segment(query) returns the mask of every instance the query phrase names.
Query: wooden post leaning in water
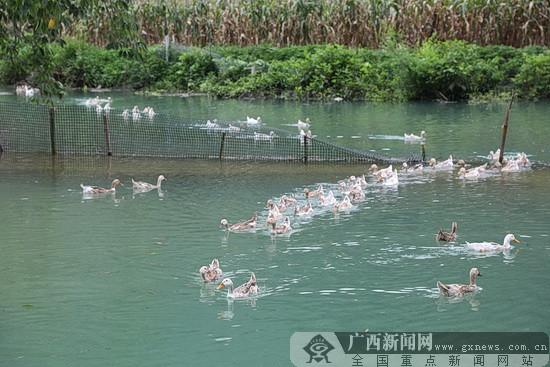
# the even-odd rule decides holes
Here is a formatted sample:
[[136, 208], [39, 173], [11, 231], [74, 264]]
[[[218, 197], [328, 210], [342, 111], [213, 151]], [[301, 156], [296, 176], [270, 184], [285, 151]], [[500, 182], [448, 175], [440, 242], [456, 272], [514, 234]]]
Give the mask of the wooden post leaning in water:
[[102, 114], [103, 118], [104, 129], [105, 139], [106, 148], [107, 152], [107, 156], [112, 156], [110, 141], [110, 135], [109, 131], [107, 114], [104, 110]]
[[55, 132], [55, 111], [54, 107], [49, 107], [49, 116], [50, 134], [51, 154], [56, 156], [57, 150], [56, 152]]
[[513, 93], [507, 109], [506, 112], [503, 124], [501, 129], [502, 133], [501, 138], [500, 152], [499, 159], [499, 163], [502, 164], [503, 160], [505, 144], [508, 130], [509, 119], [513, 101], [515, 96]]

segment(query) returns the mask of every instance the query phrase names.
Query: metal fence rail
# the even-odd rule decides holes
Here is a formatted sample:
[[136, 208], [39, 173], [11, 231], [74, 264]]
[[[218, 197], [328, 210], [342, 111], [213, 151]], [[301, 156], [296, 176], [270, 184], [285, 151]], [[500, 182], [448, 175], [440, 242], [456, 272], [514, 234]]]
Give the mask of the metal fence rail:
[[4, 152], [23, 152], [59, 154], [181, 158], [217, 159], [232, 160], [264, 160], [316, 162], [381, 162], [385, 163], [416, 162], [422, 160], [418, 154], [407, 157], [390, 157], [380, 154], [347, 148], [326, 142], [316, 138], [301, 137], [285, 130], [267, 127], [253, 128], [220, 123], [216, 126], [207, 125], [206, 121], [189, 121], [180, 116], [159, 113], [152, 118], [142, 114], [139, 119], [132, 116], [123, 116], [122, 111], [114, 109], [107, 113], [83, 106], [59, 104], [53, 107], [31, 103], [10, 103], [0, 102], [0, 145]]

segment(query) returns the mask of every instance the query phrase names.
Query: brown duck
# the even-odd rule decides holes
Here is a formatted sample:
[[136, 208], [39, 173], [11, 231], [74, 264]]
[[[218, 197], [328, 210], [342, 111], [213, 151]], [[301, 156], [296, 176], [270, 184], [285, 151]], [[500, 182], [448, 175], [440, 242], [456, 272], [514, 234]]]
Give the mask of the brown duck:
[[445, 231], [441, 228], [435, 238], [439, 241], [446, 241], [450, 242], [451, 241], [455, 241], [457, 236], [457, 224], [456, 222], [452, 222], [451, 228], [450, 232]]

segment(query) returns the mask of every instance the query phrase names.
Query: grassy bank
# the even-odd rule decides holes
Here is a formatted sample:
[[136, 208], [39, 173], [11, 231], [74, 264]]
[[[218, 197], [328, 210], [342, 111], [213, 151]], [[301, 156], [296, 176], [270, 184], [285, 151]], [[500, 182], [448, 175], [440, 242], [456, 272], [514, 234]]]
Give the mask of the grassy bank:
[[[110, 50], [72, 39], [63, 47], [53, 44], [55, 78], [66, 86], [75, 88], [94, 87], [123, 87], [146, 91], [206, 93], [223, 98], [259, 97], [301, 99], [325, 99], [340, 97], [348, 100], [397, 101], [429, 99], [462, 100], [515, 92], [523, 99], [550, 98], [550, 52], [547, 48], [533, 47], [519, 49], [506, 46], [480, 46], [460, 41], [429, 41], [417, 48], [409, 48], [397, 43], [387, 42], [384, 48], [376, 50], [328, 45], [275, 48], [268, 46], [191, 48], [172, 48], [167, 62], [162, 47], [150, 47], [143, 55], [137, 55], [129, 50]], [[16, 60], [0, 60], [0, 83], [12, 84], [25, 79], [32, 81], [33, 76], [27, 70], [25, 61], [29, 56], [29, 50], [22, 47]]]

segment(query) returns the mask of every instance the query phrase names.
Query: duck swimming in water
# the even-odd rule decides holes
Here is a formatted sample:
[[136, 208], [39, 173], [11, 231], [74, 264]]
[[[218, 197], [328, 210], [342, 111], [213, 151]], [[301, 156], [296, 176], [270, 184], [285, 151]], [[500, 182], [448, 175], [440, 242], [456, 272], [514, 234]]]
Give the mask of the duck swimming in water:
[[110, 189], [109, 189], [96, 186], [91, 186], [80, 184], [80, 186], [82, 189], [83, 194], [98, 194], [113, 193], [116, 191], [116, 187], [120, 185], [122, 185], [119, 179], [116, 179], [112, 181], [112, 184]]
[[456, 222], [452, 222], [451, 228], [450, 232], [445, 231], [441, 228], [435, 238], [439, 241], [448, 241], [448, 242], [457, 240], [456, 239], [457, 233], [457, 224]]
[[226, 230], [234, 232], [238, 232], [254, 230], [256, 228], [257, 220], [257, 213], [254, 213], [252, 217], [250, 219], [236, 223], [230, 225], [226, 218], [222, 218], [220, 222], [220, 226], [224, 228]]
[[277, 225], [275, 220], [271, 219], [268, 219], [268, 223], [272, 226], [271, 230], [271, 234], [275, 235], [280, 234], [284, 234], [289, 232], [293, 229], [292, 228], [290, 224], [290, 219], [286, 216], [284, 222], [282, 225]]
[[469, 284], [447, 284], [437, 281], [437, 286], [441, 293], [445, 296], [453, 297], [454, 296], [462, 296], [467, 293], [471, 293], [476, 291], [480, 288], [477, 285], [477, 277], [482, 275], [481, 274], [478, 268], [472, 268], [470, 271], [470, 280]]
[[227, 298], [245, 298], [257, 295], [260, 291], [260, 290], [257, 284], [256, 278], [254, 273], [251, 273], [250, 279], [245, 283], [234, 289], [234, 284], [230, 278], [226, 278], [219, 284], [218, 289], [222, 289], [227, 288], [228, 292], [227, 294]]
[[202, 266], [199, 270], [199, 273], [204, 282], [210, 282], [220, 279], [223, 274], [223, 272], [220, 267], [219, 260], [217, 259], [213, 259], [210, 265], [206, 266]]
[[511, 242], [517, 243], [521, 243], [521, 241], [517, 240], [513, 234], [507, 234], [505, 237], [502, 245], [497, 243], [492, 242], [470, 243], [466, 243], [465, 247], [473, 251], [484, 252], [498, 252], [509, 251], [512, 247]]
[[136, 181], [132, 178], [133, 189], [137, 191], [149, 191], [155, 189], [160, 189], [161, 187], [161, 183], [167, 179], [162, 175], [159, 175], [157, 180], [157, 184], [155, 185], [146, 182], [140, 181]]

